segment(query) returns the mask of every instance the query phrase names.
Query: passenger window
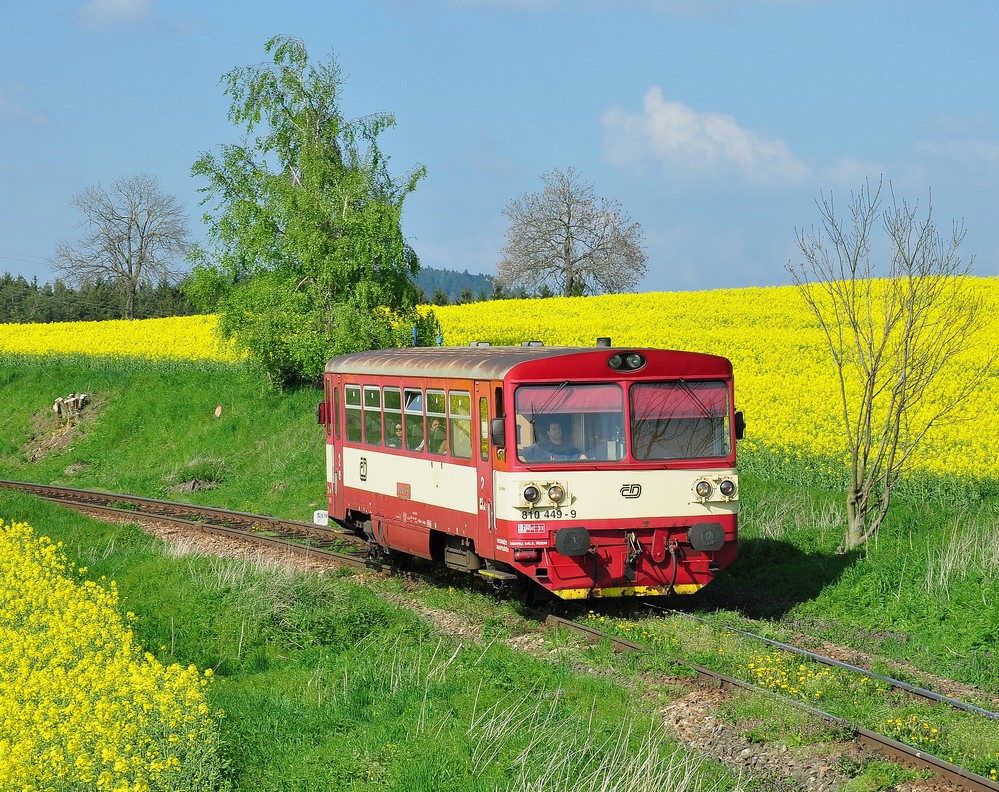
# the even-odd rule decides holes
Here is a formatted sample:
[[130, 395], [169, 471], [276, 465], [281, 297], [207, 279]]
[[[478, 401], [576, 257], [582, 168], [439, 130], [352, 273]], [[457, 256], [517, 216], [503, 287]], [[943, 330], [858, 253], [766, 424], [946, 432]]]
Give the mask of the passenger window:
[[428, 448], [432, 454], [442, 455], [447, 453], [447, 438], [446, 399], [444, 391], [428, 390], [426, 394], [427, 402], [426, 416], [427, 420]]
[[420, 451], [424, 450], [425, 435], [423, 409], [423, 398], [421, 390], [406, 388], [405, 393], [405, 426], [406, 448], [411, 451]]
[[390, 448], [403, 449], [403, 430], [401, 400], [401, 392], [400, 388], [387, 387], [383, 388], [385, 431], [385, 445]]
[[452, 455], [458, 458], [471, 459], [471, 410], [470, 393], [462, 391], [451, 391], [449, 395], [449, 421]]
[[381, 404], [381, 398], [380, 389], [376, 386], [364, 386], [363, 392], [364, 400], [364, 442], [370, 445], [381, 445], [382, 439]]
[[347, 441], [358, 443], [362, 441], [362, 420], [361, 397], [360, 387], [356, 385], [345, 385], [346, 434]]

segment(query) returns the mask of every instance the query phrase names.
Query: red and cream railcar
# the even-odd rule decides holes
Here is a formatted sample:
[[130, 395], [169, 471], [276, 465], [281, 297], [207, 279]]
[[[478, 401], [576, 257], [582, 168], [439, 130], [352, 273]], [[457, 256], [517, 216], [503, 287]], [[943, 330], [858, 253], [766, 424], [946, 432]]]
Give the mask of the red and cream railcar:
[[335, 357], [326, 364], [324, 401], [319, 413], [326, 430], [328, 510], [331, 518], [367, 536], [375, 553], [407, 553], [511, 583], [532, 582], [563, 598], [696, 592], [736, 557], [738, 489], [734, 440], [741, 434], [741, 415], [733, 410], [732, 366], [726, 358], [698, 353], [649, 349], [546, 347], [535, 344], [518, 347], [415, 348], [382, 350]]

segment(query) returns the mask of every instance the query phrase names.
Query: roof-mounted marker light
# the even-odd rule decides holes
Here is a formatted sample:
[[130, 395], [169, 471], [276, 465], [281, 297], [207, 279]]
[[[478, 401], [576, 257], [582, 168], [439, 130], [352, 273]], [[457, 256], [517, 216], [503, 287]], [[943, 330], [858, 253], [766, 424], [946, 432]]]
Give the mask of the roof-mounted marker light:
[[616, 371], [629, 372], [638, 370], [644, 367], [647, 362], [645, 356], [637, 352], [631, 352], [627, 353], [616, 353], [608, 359], [608, 364], [610, 368]]

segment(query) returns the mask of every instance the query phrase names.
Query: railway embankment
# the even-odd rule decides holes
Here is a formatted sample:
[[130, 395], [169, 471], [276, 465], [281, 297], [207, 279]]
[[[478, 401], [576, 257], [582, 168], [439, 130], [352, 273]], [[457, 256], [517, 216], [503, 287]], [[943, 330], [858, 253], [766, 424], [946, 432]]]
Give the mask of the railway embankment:
[[[293, 573], [266, 557], [220, 558], [184, 552], [184, 541], [161, 545], [138, 527], [94, 522], [23, 496], [0, 493], [2, 517], [29, 520], [38, 530], [61, 540], [95, 581], [104, 576], [117, 582], [124, 606], [137, 614], [136, 637], [159, 658], [214, 669], [221, 683], [213, 687], [234, 788], [303, 788], [333, 780], [357, 788], [435, 788], [442, 777], [470, 790], [485, 776], [500, 785], [579, 771], [598, 754], [619, 769], [645, 756], [647, 778], [690, 778], [687, 788], [736, 789], [754, 775], [775, 788], [931, 789], [895, 766], [847, 749], [843, 734], [802, 720], [796, 709], [752, 694], [695, 692], [681, 684], [689, 670], [663, 652], [630, 659], [556, 631], [538, 633], [513, 604], [452, 580], [415, 592], [403, 578], [372, 584], [356, 572]], [[711, 620], [697, 651], [721, 658], [736, 651], [723, 626], [747, 627], [778, 639], [795, 635], [869, 658], [874, 670], [946, 692], [980, 691], [983, 707], [995, 695], [998, 507], [988, 499], [965, 503], [900, 501], [876, 544], [852, 555], [837, 555], [840, 495], [759, 477], [744, 477], [741, 558], [699, 596], [673, 605]], [[180, 366], [106, 370], [64, 364], [5, 368], [0, 393], [10, 409], [0, 429], [0, 476], [200, 502], [303, 520], [323, 504], [323, 442], [313, 420], [316, 393], [310, 389], [275, 395], [241, 373]], [[918, 714], [899, 698], [895, 736], [945, 748], [946, 757], [987, 777], [999, 767], [999, 743], [985, 730], [965, 731], [934, 708]], [[597, 614], [624, 624], [623, 632], [655, 634], [664, 648], [680, 642], [680, 628], [634, 601]], [[797, 686], [796, 667], [760, 649], [732, 662], [755, 674], [766, 666], [778, 684]], [[56, 396], [82, 392], [93, 396], [69, 432], [46, 414]], [[808, 687], [810, 697], [829, 700], [832, 688]]]

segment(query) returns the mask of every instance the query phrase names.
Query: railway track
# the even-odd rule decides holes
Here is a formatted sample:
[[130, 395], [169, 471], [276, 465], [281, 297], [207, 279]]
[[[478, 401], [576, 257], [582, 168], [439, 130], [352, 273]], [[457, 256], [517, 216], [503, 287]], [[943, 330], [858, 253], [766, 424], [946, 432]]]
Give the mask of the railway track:
[[[791, 698], [781, 696], [773, 691], [689, 661], [683, 663], [693, 669], [701, 682], [721, 688], [734, 688], [775, 696], [824, 722], [837, 725], [854, 734], [858, 744], [874, 750], [903, 765], [928, 771], [959, 788], [977, 792], [981, 790], [999, 791], [999, 784], [990, 779], [971, 772], [950, 762]], [[810, 658], [815, 661], [879, 679], [897, 690], [904, 691], [914, 696], [999, 720], [999, 714], [958, 700], [862, 669], [822, 655], [731, 628], [725, 628]], [[583, 634], [594, 640], [606, 640], [617, 651], [648, 651], [647, 647], [635, 642], [565, 618], [535, 610], [530, 613], [535, 618], [551, 626], [566, 628]]]
[[33, 494], [46, 500], [89, 511], [118, 517], [149, 518], [195, 528], [208, 532], [261, 544], [281, 547], [288, 552], [308, 557], [318, 557], [357, 567], [382, 569], [386, 566], [367, 557], [368, 549], [366, 542], [352, 535], [304, 522], [283, 520], [267, 516], [162, 500], [64, 487], [0, 480], [0, 487]]
[[[0, 480], [0, 487], [24, 492], [72, 507], [111, 516], [154, 519], [250, 542], [279, 547], [288, 552], [341, 564], [383, 571], [397, 571], [393, 567], [368, 558], [367, 542], [353, 535], [303, 522], [282, 520], [268, 516], [119, 494], [4, 480]], [[838, 726], [854, 734], [859, 744], [872, 749], [901, 764], [928, 771], [956, 787], [974, 792], [982, 791], [999, 792], [999, 783], [955, 765], [950, 762], [845, 720], [837, 716], [748, 682], [687, 661], [701, 681], [714, 686], [742, 689], [778, 697], [818, 719]], [[725, 628], [781, 649], [799, 654], [817, 662], [870, 676], [898, 690], [998, 721], [998, 713], [796, 647], [733, 628]], [[600, 630], [595, 627], [535, 609], [525, 609], [527, 615], [549, 626], [565, 628], [582, 634], [591, 640], [608, 641], [616, 651], [650, 651], [641, 644]]]

